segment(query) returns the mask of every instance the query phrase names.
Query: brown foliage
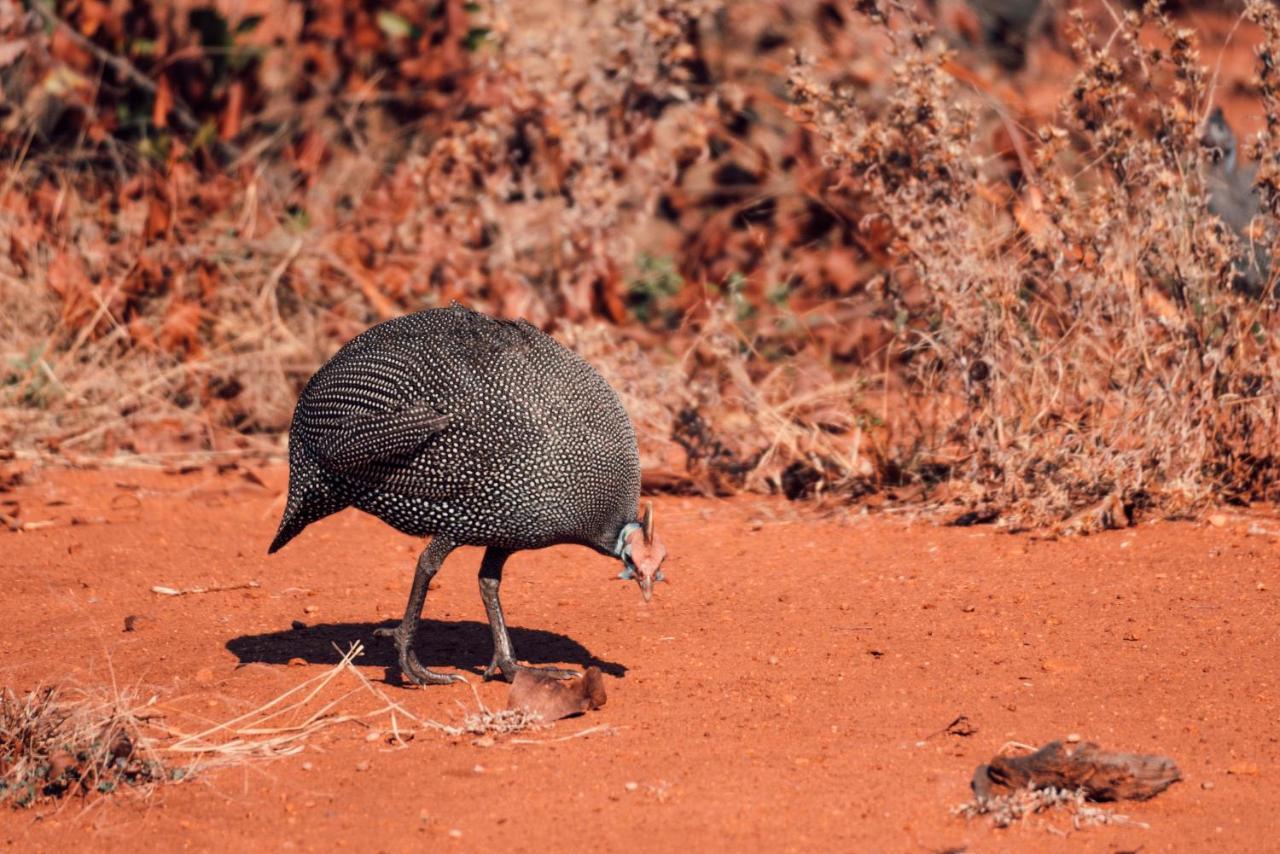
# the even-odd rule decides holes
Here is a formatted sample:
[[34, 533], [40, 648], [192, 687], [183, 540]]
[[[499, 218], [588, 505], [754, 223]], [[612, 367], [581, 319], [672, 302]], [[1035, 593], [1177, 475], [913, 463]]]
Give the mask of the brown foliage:
[[[1156, 10], [1114, 17], [1101, 5], [1055, 21], [1056, 46], [1031, 44], [1029, 66], [1054, 55], [1077, 70], [1055, 110], [1018, 93], [1033, 71], [1011, 81], [980, 52], [949, 50], [949, 39], [894, 5], [633, 0], [507, 8], [450, 1], [264, 0], [235, 4], [57, 3], [58, 23], [0, 0], [0, 29], [21, 47], [0, 53], [0, 146], [10, 155], [0, 185], [0, 287], [11, 310], [0, 321], [6, 361], [0, 378], [12, 430], [70, 451], [127, 449], [143, 424], [181, 420], [180, 446], [234, 446], [284, 429], [299, 385], [336, 345], [377, 319], [454, 299], [559, 330], [618, 386], [641, 429], [644, 463], [668, 484], [720, 492], [750, 489], [800, 496], [890, 494], [959, 506], [969, 516], [1020, 525], [1126, 518], [1146, 507], [1182, 514], [1211, 501], [1275, 498], [1277, 424], [1274, 289], [1253, 300], [1232, 291], [1232, 264], [1243, 239], [1208, 214], [1199, 129], [1213, 94], [1195, 35]], [[1256, 90], [1268, 123], [1253, 145], [1263, 211], [1246, 237], [1273, 245], [1280, 204], [1276, 75], [1280, 25], [1271, 6], [1255, 2], [1240, 30], [1260, 42]]]

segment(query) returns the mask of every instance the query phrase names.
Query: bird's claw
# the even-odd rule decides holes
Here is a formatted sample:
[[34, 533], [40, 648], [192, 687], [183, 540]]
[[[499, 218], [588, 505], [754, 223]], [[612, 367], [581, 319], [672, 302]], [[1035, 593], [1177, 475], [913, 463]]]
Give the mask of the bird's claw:
[[417, 659], [412, 647], [412, 642], [402, 630], [403, 626], [376, 628], [373, 633], [375, 637], [394, 639], [399, 653], [399, 668], [403, 677], [413, 684], [421, 686], [434, 685], [441, 685], [467, 681], [465, 677], [459, 674], [449, 674], [436, 672], [422, 665]]
[[509, 682], [514, 680], [516, 674], [521, 671], [525, 671], [558, 679], [568, 679], [577, 677], [581, 675], [577, 671], [554, 667], [538, 667], [521, 664], [513, 660], [502, 661], [495, 656], [484, 672], [485, 681], [500, 677]]

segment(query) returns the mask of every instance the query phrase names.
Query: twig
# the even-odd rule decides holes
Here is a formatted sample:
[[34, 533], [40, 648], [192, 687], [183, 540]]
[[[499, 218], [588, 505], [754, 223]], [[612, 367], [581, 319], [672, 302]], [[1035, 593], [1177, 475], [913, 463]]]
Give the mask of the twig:
[[176, 596], [200, 594], [245, 589], [256, 589], [261, 587], [261, 583], [255, 580], [247, 582], [223, 585], [215, 585], [208, 587], [194, 587], [181, 589], [158, 585], [151, 588], [151, 592], [162, 595], [171, 596]]
[[516, 744], [545, 744], [565, 741], [598, 733], [611, 733], [617, 731], [621, 728], [610, 724], [600, 724], [561, 737], [542, 739], [512, 738], [509, 743]]

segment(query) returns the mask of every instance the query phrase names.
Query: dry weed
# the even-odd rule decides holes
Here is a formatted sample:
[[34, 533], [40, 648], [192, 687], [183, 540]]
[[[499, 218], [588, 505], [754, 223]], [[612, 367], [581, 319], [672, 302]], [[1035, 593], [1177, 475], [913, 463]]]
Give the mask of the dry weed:
[[16, 807], [30, 807], [42, 801], [72, 795], [107, 794], [122, 786], [147, 786], [167, 780], [183, 779], [184, 768], [167, 766], [146, 734], [147, 724], [142, 716], [144, 711], [126, 697], [109, 697], [78, 689], [44, 687], [20, 697], [9, 688], [0, 689], [0, 800]]
[[[744, 490], [855, 500], [875, 491], [1011, 526], [1083, 531], [1129, 521], [1137, 512], [1189, 515], [1214, 502], [1274, 499], [1280, 444], [1275, 279], [1258, 299], [1233, 290], [1233, 263], [1248, 246], [1274, 247], [1280, 213], [1279, 21], [1271, 3], [1251, 2], [1246, 13], [1259, 38], [1257, 92], [1268, 125], [1252, 143], [1262, 215], [1241, 236], [1209, 214], [1200, 126], [1214, 95], [1195, 35], [1159, 9], [1065, 15], [1078, 72], [1050, 120], [973, 83], [935, 32], [895, 3], [616, 0], [570, 5], [553, 25], [532, 26], [523, 6], [446, 3], [419, 20], [311, 0], [315, 13], [274, 48], [254, 47], [275, 19], [224, 33], [244, 62], [227, 66], [189, 18], [138, 5], [166, 36], [148, 49], [182, 52], [204, 89], [174, 88], [165, 56], [137, 52], [116, 21], [85, 22], [91, 5], [53, 5], [93, 48], [56, 38], [1, 2], [0, 26], [24, 45], [0, 70], [6, 93], [28, 80], [103, 79], [112, 85], [44, 89], [39, 103], [7, 100], [0, 191], [0, 439], [51, 456], [122, 452], [276, 450], [300, 384], [337, 345], [375, 320], [453, 299], [557, 329], [618, 384], [639, 426], [650, 485], [723, 493]], [[146, 107], [127, 128], [107, 120], [128, 97]], [[324, 35], [345, 14], [361, 37], [344, 44]], [[324, 70], [318, 91], [296, 73], [298, 56]], [[202, 127], [212, 122], [219, 145], [184, 127], [183, 106]]]
[[[951, 814], [969, 819], [987, 815], [992, 825], [998, 828], [1005, 828], [1016, 824], [1023, 825], [1033, 816], [1045, 813], [1067, 813], [1073, 830], [1080, 830], [1096, 826], [1121, 824], [1147, 828], [1146, 824], [1091, 804], [1082, 790], [1071, 791], [1050, 787], [1046, 788], [1028, 788], [980, 800], [971, 801], [953, 808]], [[1039, 827], [1051, 832], [1061, 832], [1052, 824], [1042, 821]]]

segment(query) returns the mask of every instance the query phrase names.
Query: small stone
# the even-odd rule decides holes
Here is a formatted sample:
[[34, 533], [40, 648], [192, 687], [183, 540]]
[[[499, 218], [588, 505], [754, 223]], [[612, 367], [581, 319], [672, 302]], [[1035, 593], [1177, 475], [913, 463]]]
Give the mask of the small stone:
[[748, 529], [754, 532], [759, 531], [765, 526], [763, 520], [756, 518], [758, 519], [752, 519], [748, 524]]
[[312, 762], [308, 761], [304, 761], [301, 766], [302, 770], [307, 771], [313, 770], [314, 766]]
[[294, 657], [289, 659], [288, 666], [293, 667], [297, 667], [304, 666], [308, 663], [302, 658], [298, 657]]
[[291, 628], [296, 631], [306, 630], [307, 624], [301, 621], [297, 620], [293, 620], [291, 623]]
[[624, 784], [624, 788], [629, 792], [635, 792], [638, 788], [638, 783], [633, 781], [629, 781]]
[[1267, 588], [1264, 582], [1258, 582], [1256, 585], [1256, 589], [1259, 591], [1266, 591]]
[[1208, 520], [1212, 526], [1220, 528], [1225, 526], [1227, 522], [1227, 517], [1223, 514], [1219, 513], [1217, 514], [1213, 514], [1208, 517]]
[[971, 604], [963, 606], [962, 611], [965, 613], [972, 613], [976, 611], [976, 606]]
[[460, 839], [463, 835], [461, 830], [455, 828], [448, 831], [448, 835], [452, 838], [456, 839]]
[[312, 604], [310, 605], [306, 605], [303, 609], [304, 613], [311, 614], [317, 613], [319, 609], [318, 606]]
[[1260, 772], [1259, 768], [1256, 764], [1244, 762], [1240, 762], [1230, 766], [1227, 770], [1228, 774], [1236, 776], [1258, 776]]
[[135, 632], [149, 627], [155, 623], [154, 618], [146, 615], [129, 615], [124, 618], [124, 625], [123, 630], [126, 632]]
[[478, 775], [484, 773], [486, 769], [483, 765], [477, 763], [477, 764], [473, 766], [473, 773]]
[[374, 742], [379, 740], [381, 736], [380, 732], [376, 730], [372, 730], [366, 734], [365, 739], [366, 742]]
[[1212, 790], [1215, 784], [1211, 781], [1207, 780], [1201, 783], [1200, 785], [1203, 790]]
[[1065, 740], [1069, 743], [1077, 743], [1081, 741], [1082, 737], [1077, 733], [1072, 733], [1067, 735]]
[[368, 760], [363, 760], [355, 765], [355, 770], [359, 772], [363, 772], [367, 771], [371, 768], [371, 764]]
[[779, 662], [778, 657], [771, 655], [768, 659], [768, 665], [776, 666]]
[[496, 742], [492, 736], [488, 735], [484, 735], [474, 741], [473, 744], [478, 747], [483, 748], [488, 748], [493, 747]]

